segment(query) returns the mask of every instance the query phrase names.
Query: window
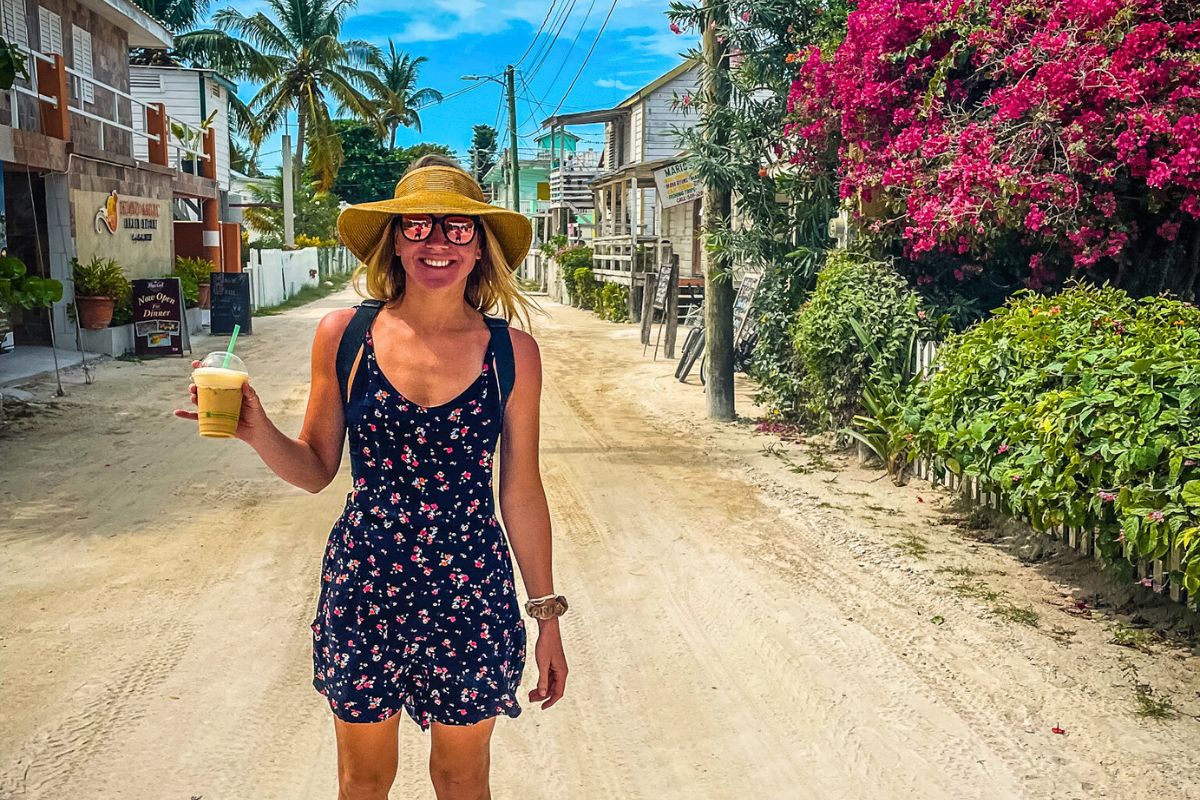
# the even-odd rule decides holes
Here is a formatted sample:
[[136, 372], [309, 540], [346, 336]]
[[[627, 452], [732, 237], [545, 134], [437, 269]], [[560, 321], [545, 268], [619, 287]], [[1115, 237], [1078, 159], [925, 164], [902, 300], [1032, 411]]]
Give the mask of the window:
[[59, 15], [50, 11], [43, 7], [39, 7], [39, 24], [40, 50], [45, 54], [64, 54], [62, 35], [61, 19]]
[[28, 47], [29, 42], [27, 28], [25, 0], [0, 0], [0, 34], [7, 40]]
[[[75, 70], [88, 78], [94, 78], [92, 47], [90, 32], [72, 25], [73, 43], [73, 65]], [[86, 103], [94, 103], [94, 84], [76, 77], [76, 96]]]

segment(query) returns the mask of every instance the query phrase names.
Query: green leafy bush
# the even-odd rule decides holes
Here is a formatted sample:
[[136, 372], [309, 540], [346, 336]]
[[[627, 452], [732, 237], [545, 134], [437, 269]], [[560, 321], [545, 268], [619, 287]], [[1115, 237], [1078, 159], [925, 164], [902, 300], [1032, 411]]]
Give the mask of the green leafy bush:
[[114, 309], [110, 327], [126, 324], [132, 320], [132, 288], [131, 283], [120, 266], [115, 260], [94, 256], [85, 265], [76, 258], [71, 259], [73, 278], [73, 292], [74, 296], [95, 297], [114, 297]]
[[[906, 352], [914, 332], [921, 326], [918, 297], [889, 265], [845, 250], [831, 251], [810, 299], [801, 306], [790, 329], [799, 376], [796, 411], [802, 420], [825, 429], [837, 429], [846, 424], [858, 409], [864, 383], [890, 367]], [[873, 347], [866, 347], [853, 327], [857, 322]]]
[[628, 306], [630, 294], [629, 288], [620, 284], [606, 282], [602, 284], [598, 294], [595, 310], [598, 316], [606, 320], [614, 322], [623, 322], [628, 321]]
[[539, 245], [540, 252], [547, 257], [553, 257], [559, 251], [566, 247], [568, 240], [567, 236], [562, 234], [557, 234], [552, 236], [544, 242]]
[[576, 268], [573, 273], [573, 284], [575, 291], [575, 303], [580, 309], [593, 310], [596, 306], [600, 285], [595, 279], [591, 266]]
[[576, 271], [583, 267], [591, 268], [592, 260], [592, 252], [591, 248], [581, 246], [558, 251], [554, 258], [559, 265], [569, 302], [578, 306], [577, 296], [578, 292], [575, 281]]
[[206, 259], [177, 257], [175, 269], [165, 277], [180, 278], [182, 286], [186, 308], [195, 308], [199, 302], [199, 284], [210, 282], [212, 272], [214, 268], [212, 262]]
[[1074, 285], [1052, 298], [1027, 291], [1013, 298], [994, 317], [951, 339], [938, 355], [934, 374], [909, 396], [904, 414], [913, 432], [915, 449], [935, 457], [953, 471], [977, 477], [1001, 493], [1010, 509], [1027, 515], [1038, 531], [1061, 525], [1098, 527], [1100, 553], [1127, 573], [1132, 560], [1161, 558], [1177, 545], [1184, 551], [1182, 581], [1193, 598], [1200, 590], [1200, 309], [1170, 298], [1133, 299], [1117, 288]]
[[11, 311], [17, 309], [45, 308], [62, 299], [63, 293], [63, 284], [56, 280], [28, 274], [25, 263], [12, 256], [0, 257], [0, 311]]

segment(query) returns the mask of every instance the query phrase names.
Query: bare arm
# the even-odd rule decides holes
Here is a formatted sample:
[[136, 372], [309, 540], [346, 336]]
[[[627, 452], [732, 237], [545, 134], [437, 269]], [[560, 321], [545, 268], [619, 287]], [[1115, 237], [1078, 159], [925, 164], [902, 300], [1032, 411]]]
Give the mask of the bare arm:
[[507, 404], [500, 446], [499, 496], [501, 513], [529, 597], [540, 597], [554, 592], [552, 572], [551, 526], [547, 503], [540, 475], [539, 445], [541, 376], [540, 352], [534, 339], [523, 331], [511, 330], [517, 379]]
[[336, 373], [336, 355], [341, 336], [353, 313], [353, 309], [341, 309], [326, 315], [319, 324], [313, 342], [310, 392], [304, 420], [299, 437], [294, 439], [287, 436], [268, 420], [246, 440], [270, 469], [287, 482], [313, 493], [320, 492], [334, 479], [341, 461], [345, 431], [344, 417]]
[[[528, 596], [532, 598], [555, 593], [552, 566], [551, 525], [546, 498], [540, 475], [539, 456], [541, 373], [540, 355], [536, 342], [525, 331], [511, 330], [516, 370], [516, 383], [507, 404], [500, 447], [499, 495], [501, 511], [511, 547], [518, 563]], [[529, 693], [530, 702], [540, 702], [543, 709], [549, 708], [563, 696], [568, 669], [561, 638], [559, 618], [538, 620], [539, 631], [535, 649], [535, 656], [539, 671], [538, 686]]]

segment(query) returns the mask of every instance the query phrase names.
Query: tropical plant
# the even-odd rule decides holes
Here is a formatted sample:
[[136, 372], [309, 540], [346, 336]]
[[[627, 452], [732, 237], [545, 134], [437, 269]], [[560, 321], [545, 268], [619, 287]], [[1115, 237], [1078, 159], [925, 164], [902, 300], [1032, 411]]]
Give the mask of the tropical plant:
[[585, 310], [593, 310], [596, 306], [600, 286], [600, 282], [596, 280], [591, 266], [583, 266], [573, 270], [573, 279], [572, 284], [574, 289], [573, 298], [578, 307]]
[[375, 72], [379, 82], [373, 87], [371, 99], [378, 108], [380, 120], [389, 132], [389, 149], [394, 151], [397, 127], [403, 126], [421, 131], [420, 109], [433, 103], [441, 102], [442, 94], [433, 88], [416, 88], [421, 65], [428, 60], [425, 56], [413, 57], [406, 53], [398, 52], [393, 42], [389, 38], [387, 55], [381, 52], [369, 54], [367, 58], [367, 67]]
[[[293, 204], [294, 216], [294, 232], [296, 236], [305, 235], [323, 239], [336, 239], [336, 221], [339, 211], [338, 199], [332, 194], [319, 191], [315, 180], [304, 180], [294, 186]], [[247, 186], [252, 199], [256, 203], [274, 207], [254, 207], [243, 210], [246, 225], [260, 236], [251, 245], [263, 248], [282, 248], [285, 231], [282, 206], [283, 188], [282, 173], [274, 174], [267, 185], [256, 183]]]
[[483, 176], [495, 165], [498, 145], [498, 135], [496, 129], [489, 125], [481, 124], [473, 126], [473, 132], [472, 143], [468, 151], [468, 156], [471, 166], [471, 171], [476, 180], [482, 182]]
[[1035, 529], [1045, 531], [1060, 525], [1097, 527], [1099, 552], [1129, 575], [1131, 560], [1160, 558], [1177, 547], [1184, 557], [1179, 576], [1193, 599], [1200, 594], [1200, 308], [1166, 297], [1135, 299], [1115, 288], [1075, 284], [1053, 297], [1024, 291], [989, 319], [948, 341], [938, 354], [933, 374], [912, 393], [903, 412], [915, 436], [914, 447], [958, 473], [976, 478], [1003, 496], [1007, 507], [1027, 516]]
[[118, 302], [131, 294], [131, 283], [116, 260], [94, 256], [86, 263], [82, 263], [76, 258], [71, 259], [73, 278], [73, 294], [77, 296], [98, 297], [111, 297]]
[[999, 0], [992, 2], [946, 2], [942, 0], [861, 0], [848, 22], [848, 35], [838, 48], [801, 48], [793, 58], [801, 65], [788, 101], [793, 117], [787, 144], [801, 148], [796, 161], [820, 167], [831, 147], [840, 147], [841, 197], [856, 200], [862, 225], [877, 237], [900, 241], [921, 282], [962, 283], [1014, 260], [1020, 263], [1019, 277], [1031, 288], [1057, 285], [1072, 272], [1110, 280], [1139, 294], [1156, 294], [1166, 286], [1191, 299], [1200, 291], [1200, 105], [1194, 87], [1200, 83], [1200, 42], [1193, 3], [1186, 0]]
[[913, 383], [919, 376], [916, 365], [919, 329], [913, 328], [910, 333], [907, 346], [902, 349], [894, 349], [890, 358], [881, 351], [876, 337], [856, 319], [851, 319], [850, 324], [860, 345], [875, 365], [871, 375], [864, 380], [860, 402], [863, 413], [854, 415], [851, 427], [843, 431], [849, 437], [860, 442], [879, 458], [896, 485], [906, 484], [911, 456], [913, 435], [904, 418], [904, 403]]
[[185, 257], [177, 257], [174, 270], [165, 277], [179, 278], [182, 286], [185, 302], [185, 307], [192, 308], [199, 304], [199, 285], [210, 283], [214, 266], [212, 262], [206, 259]]
[[28, 274], [26, 265], [18, 258], [11, 256], [1, 256], [0, 261], [0, 310], [46, 308], [63, 298], [63, 284], [56, 280]]
[[600, 318], [614, 322], [623, 322], [628, 321], [628, 305], [630, 297], [629, 287], [616, 283], [604, 282], [596, 296], [595, 312]]
[[565, 249], [568, 243], [568, 236], [561, 234], [555, 234], [550, 237], [539, 245], [539, 249], [542, 254], [548, 257], [552, 257], [561, 250]]
[[340, 40], [341, 28], [346, 17], [354, 8], [358, 0], [266, 0], [268, 10], [247, 15], [235, 8], [223, 8], [213, 16], [214, 29], [195, 30], [176, 38], [177, 48], [231, 77], [244, 78], [263, 84], [248, 105], [259, 122], [250, 139], [255, 146], [284, 124], [290, 111], [297, 113], [295, 168], [298, 180], [305, 163], [305, 149], [311, 141], [312, 161], [319, 188], [330, 190], [343, 159], [341, 141], [334, 128], [330, 105], [333, 101], [356, 117], [383, 128], [378, 112], [370, 98], [387, 93], [376, 74], [365, 68], [369, 60], [380, 55], [378, 48], [363, 40]]
[[[370, 125], [354, 120], [334, 120], [334, 128], [341, 140], [345, 160], [330, 191], [339, 198], [349, 203], [360, 203], [391, 197], [397, 182], [412, 162], [422, 155], [432, 153], [453, 156], [453, 151], [439, 144], [420, 143], [407, 148], [389, 150], [384, 147], [376, 130]], [[310, 161], [310, 171], [317, 166]]]
[[25, 54], [20, 48], [0, 38], [0, 89], [7, 90], [11, 89], [17, 77], [27, 80], [30, 78], [27, 68], [27, 59]]
[[[844, 426], [858, 409], [864, 385], [895, 371], [895, 365], [905, 356], [914, 332], [921, 327], [926, 312], [919, 308], [919, 298], [889, 264], [846, 250], [832, 251], [818, 277], [812, 296], [799, 309], [791, 329], [795, 352], [795, 365], [799, 372], [798, 415], [803, 422], [833, 431]], [[862, 346], [855, 324], [865, 332], [871, 349]]]

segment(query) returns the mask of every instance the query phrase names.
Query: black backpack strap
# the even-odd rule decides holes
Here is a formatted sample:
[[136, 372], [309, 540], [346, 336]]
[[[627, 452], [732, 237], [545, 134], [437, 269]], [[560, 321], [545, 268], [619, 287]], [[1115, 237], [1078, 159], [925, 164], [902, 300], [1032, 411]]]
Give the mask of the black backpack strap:
[[497, 377], [500, 393], [502, 419], [507, 400], [510, 395], [515, 383], [515, 363], [508, 323], [506, 320], [485, 315], [485, 320], [491, 331], [491, 336], [493, 359], [493, 368]]
[[[348, 404], [348, 385], [351, 371], [364, 343], [366, 334], [378, 312], [384, 305], [383, 301], [375, 299], [367, 299], [355, 306], [356, 312], [343, 332], [338, 349], [336, 367], [343, 405]], [[361, 372], [361, 368], [355, 375], [356, 380]]]

